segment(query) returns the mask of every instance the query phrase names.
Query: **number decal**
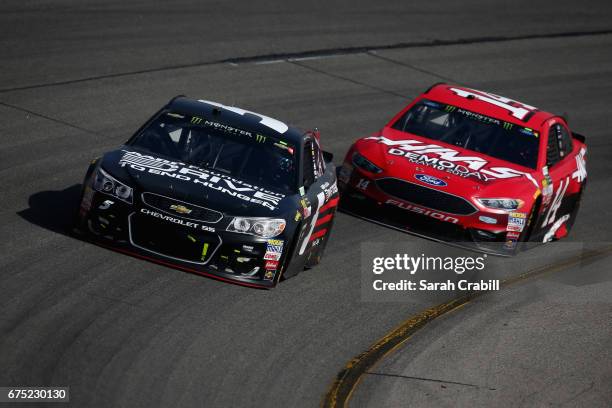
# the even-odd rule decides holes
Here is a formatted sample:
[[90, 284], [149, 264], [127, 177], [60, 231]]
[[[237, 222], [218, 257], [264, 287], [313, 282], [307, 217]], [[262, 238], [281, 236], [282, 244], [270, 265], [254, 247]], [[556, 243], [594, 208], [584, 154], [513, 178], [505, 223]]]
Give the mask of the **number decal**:
[[282, 134], [288, 130], [288, 126], [284, 123], [276, 119], [254, 112], [235, 107], [230, 106], [226, 106], [222, 104], [215, 102], [204, 100], [200, 100], [198, 101], [204, 103], [228, 110], [241, 115], [250, 114], [260, 117], [260, 123], [265, 126], [270, 128]]
[[553, 223], [555, 220], [557, 212], [560, 206], [565, 194], [569, 184], [569, 177], [566, 177], [566, 179], [561, 181], [558, 188], [554, 198], [553, 202], [543, 223], [542, 226], [543, 227]]
[[535, 107], [504, 97], [493, 94], [480, 91], [467, 90], [454, 88], [449, 89], [459, 96], [467, 98], [470, 97], [475, 98], [502, 108], [508, 110], [512, 115], [518, 119], [523, 120], [527, 114], [537, 110]]
[[585, 180], [587, 176], [585, 156], [586, 152], [586, 148], [583, 147], [575, 158], [576, 160], [577, 167], [576, 171], [572, 173], [572, 178], [577, 179], [577, 181], [581, 183]]
[[312, 217], [310, 222], [309, 231], [306, 235], [303, 240], [299, 251], [299, 255], [302, 255], [305, 251], [309, 241], [311, 235], [315, 227], [316, 222], [318, 218], [320, 208], [321, 208], [325, 200], [325, 196], [324, 192], [317, 193], [317, 207]]

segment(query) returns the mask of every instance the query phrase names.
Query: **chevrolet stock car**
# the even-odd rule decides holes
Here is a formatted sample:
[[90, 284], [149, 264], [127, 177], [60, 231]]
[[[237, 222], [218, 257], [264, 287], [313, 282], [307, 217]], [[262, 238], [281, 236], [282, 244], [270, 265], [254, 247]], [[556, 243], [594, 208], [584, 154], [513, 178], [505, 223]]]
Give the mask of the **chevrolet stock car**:
[[358, 140], [351, 146], [339, 171], [338, 181], [341, 194], [340, 209], [357, 216], [424, 237], [499, 255], [513, 255], [521, 249], [519, 243], [527, 241], [546, 242], [566, 236], [575, 220], [586, 181], [586, 149], [584, 136], [571, 132], [564, 118], [498, 95], [446, 84], [436, 84], [415, 99], [376, 134]]
[[122, 146], [93, 161], [86, 173], [77, 220], [77, 229], [102, 245], [176, 268], [256, 287], [273, 287], [278, 281], [319, 263], [330, 233], [338, 201], [338, 189], [331, 154], [321, 150], [318, 131], [302, 132], [279, 121], [253, 112], [212, 102], [179, 96], [173, 99], [147, 122]]

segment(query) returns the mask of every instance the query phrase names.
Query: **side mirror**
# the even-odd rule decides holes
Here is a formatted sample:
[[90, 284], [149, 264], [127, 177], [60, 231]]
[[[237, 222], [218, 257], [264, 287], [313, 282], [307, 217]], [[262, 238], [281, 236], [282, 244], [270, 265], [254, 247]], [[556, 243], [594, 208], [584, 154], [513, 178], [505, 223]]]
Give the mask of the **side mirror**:
[[326, 164], [327, 163], [331, 163], [333, 159], [333, 154], [331, 153], [326, 151], [322, 151], [323, 158]]

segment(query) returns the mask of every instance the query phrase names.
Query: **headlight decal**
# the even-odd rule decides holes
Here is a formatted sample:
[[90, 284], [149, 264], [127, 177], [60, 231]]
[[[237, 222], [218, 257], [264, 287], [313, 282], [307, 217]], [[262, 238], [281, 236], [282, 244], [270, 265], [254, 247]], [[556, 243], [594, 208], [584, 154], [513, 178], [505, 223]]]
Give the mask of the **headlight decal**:
[[272, 238], [281, 234], [284, 230], [286, 226], [286, 222], [284, 219], [276, 218], [260, 218], [238, 217], [234, 217], [227, 227], [226, 231], [248, 234], [265, 238]]
[[359, 153], [358, 152], [354, 152], [352, 157], [352, 161], [355, 166], [367, 171], [373, 173], [377, 174], [382, 172], [382, 169], [377, 166], [371, 162]]
[[483, 206], [488, 208], [500, 210], [513, 211], [518, 209], [522, 207], [523, 201], [518, 199], [504, 198], [477, 198], [476, 200]]
[[110, 195], [129, 204], [133, 204], [133, 189], [111, 176], [101, 168], [98, 168], [93, 179], [93, 188], [97, 191]]

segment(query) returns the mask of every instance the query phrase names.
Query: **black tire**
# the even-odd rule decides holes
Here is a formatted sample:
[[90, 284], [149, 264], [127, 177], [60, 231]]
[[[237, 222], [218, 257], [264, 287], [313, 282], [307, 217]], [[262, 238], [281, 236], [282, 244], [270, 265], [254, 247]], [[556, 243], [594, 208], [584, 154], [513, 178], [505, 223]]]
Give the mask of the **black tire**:
[[525, 229], [519, 238], [519, 243], [512, 252], [512, 255], [515, 255], [524, 250], [530, 248], [527, 248], [527, 243], [531, 241], [531, 236], [533, 231], [539, 220], [537, 216], [540, 207], [541, 201], [539, 197], [532, 207], [532, 208], [527, 219], [527, 224]]
[[570, 217], [566, 224], [567, 234], [568, 236], [575, 222], [581, 204], [583, 192], [584, 190], [584, 185], [577, 194], [576, 200], [572, 209], [570, 213]]
[[314, 267], [319, 264], [323, 256], [333, 228], [334, 224], [336, 211], [334, 210], [332, 218], [330, 225], [324, 239], [323, 243], [319, 245], [319, 247], [316, 252], [311, 254], [309, 258], [305, 264], [305, 269], [309, 269]]
[[288, 270], [291, 265], [291, 261], [293, 260], [295, 251], [296, 250], [302, 225], [303, 224], [299, 224], [296, 228], [292, 241], [290, 250], [284, 265], [278, 281], [280, 282], [289, 279], [298, 275], [303, 269], [297, 268], [294, 270]]

